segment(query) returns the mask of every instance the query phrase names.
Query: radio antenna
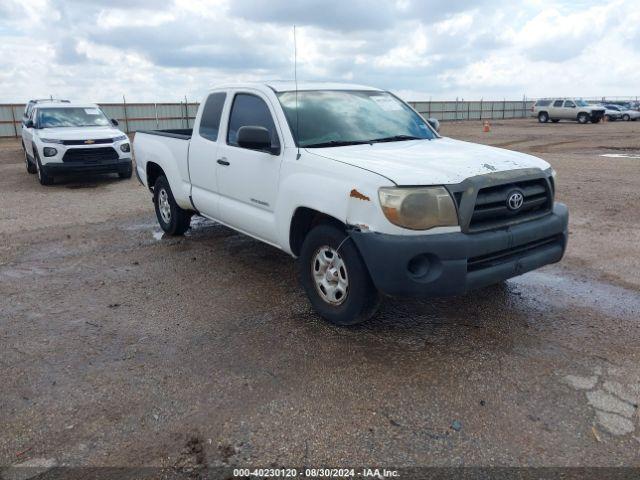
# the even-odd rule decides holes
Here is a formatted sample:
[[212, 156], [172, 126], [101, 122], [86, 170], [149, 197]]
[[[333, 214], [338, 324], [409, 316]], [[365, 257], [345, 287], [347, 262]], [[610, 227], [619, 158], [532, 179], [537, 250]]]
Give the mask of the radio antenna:
[[294, 23], [293, 27], [294, 45], [294, 72], [295, 94], [295, 99], [296, 121], [296, 139], [297, 151], [296, 160], [300, 159], [299, 134], [300, 130], [299, 120], [298, 99], [298, 92], [297, 69], [297, 48], [296, 27]]

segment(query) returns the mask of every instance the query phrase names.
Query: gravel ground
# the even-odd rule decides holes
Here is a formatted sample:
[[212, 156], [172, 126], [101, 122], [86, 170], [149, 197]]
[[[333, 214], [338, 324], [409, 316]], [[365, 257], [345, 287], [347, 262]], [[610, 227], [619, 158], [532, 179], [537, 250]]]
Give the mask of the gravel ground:
[[327, 325], [313, 313], [294, 275], [294, 261], [283, 253], [211, 222], [199, 220], [183, 239], [163, 238], [157, 226], [149, 194], [134, 180], [122, 181], [106, 176], [80, 180], [71, 178], [46, 188], [25, 171], [19, 142], [0, 141], [0, 465], [181, 466], [186, 465], [433, 466], [640, 466], [640, 348], [640, 208], [640, 122], [581, 125], [570, 123], [540, 125], [531, 120], [495, 122], [490, 133], [483, 133], [480, 122], [444, 123], [444, 135], [531, 153], [549, 161], [558, 172], [558, 197], [570, 207], [570, 245], [563, 262], [463, 297], [431, 301], [388, 299], [377, 317], [362, 327], [343, 329]]

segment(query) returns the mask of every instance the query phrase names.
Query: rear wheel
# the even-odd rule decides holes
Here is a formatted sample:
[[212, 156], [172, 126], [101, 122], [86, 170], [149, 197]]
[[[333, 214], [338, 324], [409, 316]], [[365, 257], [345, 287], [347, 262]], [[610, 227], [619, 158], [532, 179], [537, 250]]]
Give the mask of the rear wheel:
[[624, 114], [622, 118], [625, 121], [630, 121], [630, 115], [628, 114]]
[[318, 314], [330, 322], [342, 326], [348, 326], [364, 322], [374, 315], [379, 305], [380, 297], [370, 277], [366, 266], [355, 245], [342, 229], [330, 224], [321, 224], [312, 229], [307, 235], [302, 246], [298, 263], [298, 271], [300, 280], [312, 305]]
[[33, 174], [37, 173], [37, 167], [34, 163], [30, 161], [23, 142], [22, 146], [24, 153], [24, 157], [26, 165], [27, 172], [31, 174]]
[[587, 113], [581, 112], [583, 113], [579, 113], [577, 117], [577, 121], [581, 124], [585, 124], [588, 123], [589, 119], [589, 115]]
[[539, 123], [547, 123], [549, 119], [549, 116], [547, 112], [540, 112], [538, 115], [538, 119]]
[[46, 186], [54, 184], [54, 179], [52, 175], [48, 173], [45, 167], [41, 163], [37, 150], [34, 147], [34, 156], [36, 163], [37, 173], [40, 184]]
[[192, 213], [183, 209], [176, 203], [167, 180], [164, 176], [159, 176], [155, 183], [154, 190], [154, 205], [158, 221], [163, 231], [172, 236], [178, 236], [183, 234], [189, 228], [191, 219]]

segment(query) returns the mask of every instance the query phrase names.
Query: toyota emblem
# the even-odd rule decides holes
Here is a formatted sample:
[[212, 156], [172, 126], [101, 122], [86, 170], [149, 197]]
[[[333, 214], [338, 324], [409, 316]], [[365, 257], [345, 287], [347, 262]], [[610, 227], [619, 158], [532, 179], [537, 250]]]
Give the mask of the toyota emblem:
[[522, 207], [524, 200], [524, 194], [520, 191], [516, 190], [509, 193], [507, 197], [507, 201], [506, 204], [508, 209], [512, 211], [517, 211]]

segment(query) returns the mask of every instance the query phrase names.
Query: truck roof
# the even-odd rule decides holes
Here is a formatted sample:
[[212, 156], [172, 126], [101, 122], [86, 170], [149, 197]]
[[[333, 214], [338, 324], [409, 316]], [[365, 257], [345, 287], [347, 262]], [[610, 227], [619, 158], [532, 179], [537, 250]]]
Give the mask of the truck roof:
[[[358, 90], [383, 91], [379, 88], [368, 86], [349, 83], [329, 82], [298, 82], [297, 87], [297, 91], [320, 90]], [[216, 86], [211, 90], [223, 88], [267, 88], [277, 92], [296, 91], [296, 83], [293, 81], [270, 81], [268, 82], [253, 82], [233, 83]]]

